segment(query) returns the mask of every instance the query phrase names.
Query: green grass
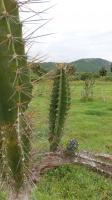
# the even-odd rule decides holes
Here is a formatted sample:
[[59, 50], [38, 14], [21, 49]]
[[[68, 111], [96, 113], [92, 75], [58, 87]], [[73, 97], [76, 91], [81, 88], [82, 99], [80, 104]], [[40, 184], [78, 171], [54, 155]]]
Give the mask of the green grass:
[[[72, 81], [71, 84], [71, 108], [66, 122], [64, 134], [60, 145], [66, 145], [67, 141], [71, 138], [76, 138], [79, 143], [79, 148], [80, 150], [84, 149], [90, 151], [95, 152], [112, 153], [112, 82], [96, 82], [94, 89], [94, 97], [93, 101], [85, 102], [81, 101], [81, 93], [83, 86], [83, 82], [76, 82]], [[89, 200], [112, 200], [112, 181], [87, 169], [83, 167], [75, 166], [65, 166], [51, 171], [44, 175], [41, 180], [38, 186], [34, 190], [32, 194], [32, 200], [38, 199], [39, 200]], [[51, 82], [43, 82], [37, 87], [36, 87], [34, 92], [35, 96], [31, 104], [30, 109], [35, 111], [34, 115], [35, 133], [36, 137], [38, 141], [35, 145], [40, 151], [49, 150], [49, 144], [47, 140], [48, 136], [48, 115], [49, 103], [51, 88]], [[42, 94], [38, 96], [38, 91], [42, 91]]]
[[91, 172], [83, 167], [74, 166], [65, 166], [51, 171], [44, 175], [44, 176], [38, 186], [34, 188], [34, 190], [32, 196], [32, 200], [37, 200], [35, 199], [42, 200], [112, 200], [112, 184], [111, 180], [105, 178], [100, 176], [95, 173]]
[[[94, 89], [94, 97], [93, 101], [85, 102], [81, 101], [81, 91], [83, 87], [82, 82], [77, 82], [71, 81], [71, 108], [68, 115], [66, 122], [64, 133], [61, 143], [61, 145], [66, 145], [67, 141], [71, 138], [75, 138], [78, 140], [80, 149], [84, 149], [95, 152], [99, 152], [112, 153], [112, 82], [96, 82]], [[48, 136], [48, 116], [49, 104], [51, 88], [51, 82], [41, 82], [41, 84], [35, 87], [33, 100], [30, 105], [30, 111], [33, 111], [33, 116], [34, 132], [38, 142], [33, 145], [41, 151], [49, 149], [49, 144], [47, 140]]]
[[[71, 108], [67, 118], [63, 137], [61, 141], [61, 145], [65, 146], [69, 139], [74, 138], [78, 140], [79, 144], [79, 150], [85, 150], [95, 152], [99, 152], [108, 153], [112, 154], [112, 82], [96, 82], [94, 89], [94, 97], [93, 101], [85, 102], [81, 100], [81, 92], [83, 88], [83, 82], [71, 81]], [[31, 200], [90, 200], [112, 200], [112, 180], [106, 178], [96, 173], [91, 171], [84, 167], [74, 166], [65, 166], [53, 170], [47, 173], [42, 177], [40, 182], [37, 187], [33, 188], [32, 196]], [[51, 88], [51, 81], [42, 81], [39, 85], [35, 86], [33, 95], [35, 96], [30, 104], [29, 110], [30, 114], [31, 112], [34, 135], [34, 139], [33, 146], [38, 152], [42, 152], [49, 151], [48, 134], [48, 114], [50, 98]], [[1, 195], [0, 200], [2, 200]]]

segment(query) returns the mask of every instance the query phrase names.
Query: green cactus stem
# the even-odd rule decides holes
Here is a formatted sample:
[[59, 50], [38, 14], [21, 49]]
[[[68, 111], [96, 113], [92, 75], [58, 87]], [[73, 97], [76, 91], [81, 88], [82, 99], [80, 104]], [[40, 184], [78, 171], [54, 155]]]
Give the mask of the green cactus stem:
[[[32, 84], [31, 86], [29, 71], [27, 67], [27, 59], [24, 46], [25, 46], [24, 41], [22, 37], [22, 25], [20, 21], [19, 16], [18, 2], [15, 0], [0, 0], [0, 163], [1, 161], [0, 167], [2, 178], [7, 179], [7, 183], [10, 182], [10, 184], [17, 192], [23, 186], [25, 177], [26, 169], [25, 164], [26, 154], [30, 150], [29, 144], [28, 137], [27, 133], [24, 134], [21, 130], [21, 116], [27, 108], [31, 98]], [[28, 151], [26, 152], [24, 146], [28, 146]]]
[[70, 103], [70, 93], [68, 79], [67, 75], [66, 70], [62, 64], [56, 71], [56, 74], [54, 80], [52, 92], [51, 96], [51, 100], [49, 116], [49, 134], [50, 150], [52, 151], [56, 151], [57, 149], [62, 136], [63, 132], [64, 125], [68, 109], [69, 109]]

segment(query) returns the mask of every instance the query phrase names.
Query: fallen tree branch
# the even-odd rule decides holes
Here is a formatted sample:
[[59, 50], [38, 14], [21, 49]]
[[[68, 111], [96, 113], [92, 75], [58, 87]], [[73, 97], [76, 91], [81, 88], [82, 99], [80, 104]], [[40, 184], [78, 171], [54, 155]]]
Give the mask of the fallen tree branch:
[[45, 154], [43, 158], [42, 158], [40, 163], [35, 167], [33, 167], [32, 174], [32, 179], [34, 183], [38, 182], [39, 179], [42, 174], [49, 170], [60, 166], [72, 164], [77, 164], [83, 166], [85, 166], [90, 169], [106, 176], [112, 178], [112, 155], [104, 154], [94, 154], [84, 151], [83, 152], [77, 153], [73, 156], [68, 155], [64, 152], [60, 152], [52, 153], [52, 152]]

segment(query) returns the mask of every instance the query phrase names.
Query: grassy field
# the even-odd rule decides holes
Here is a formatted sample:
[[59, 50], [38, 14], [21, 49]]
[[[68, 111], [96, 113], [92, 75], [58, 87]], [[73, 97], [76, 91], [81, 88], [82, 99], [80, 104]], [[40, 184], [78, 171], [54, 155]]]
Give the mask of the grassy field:
[[[66, 145], [67, 141], [71, 138], [76, 138], [79, 143], [79, 149], [85, 149], [89, 151], [98, 152], [112, 153], [112, 82], [96, 82], [94, 89], [94, 100], [89, 102], [83, 102], [81, 99], [81, 92], [83, 88], [83, 82], [71, 82], [71, 108], [67, 119], [63, 139], [62, 137], [61, 145]], [[70, 200], [112, 200], [112, 181], [94, 173], [82, 167], [74, 166], [68, 166], [53, 170], [45, 175], [43, 177], [38, 187], [34, 191], [32, 195], [32, 199], [44, 200], [65, 200], [63, 199]], [[48, 115], [49, 103], [51, 88], [51, 82], [42, 82], [39, 86], [35, 88], [34, 95], [35, 97], [30, 105], [30, 109], [35, 111], [34, 115], [35, 133], [37, 140], [36, 147], [41, 151], [48, 149], [49, 145], [47, 140], [48, 136]]]
[[[112, 153], [112, 82], [96, 82], [94, 89], [94, 97], [93, 101], [85, 102], [81, 100], [81, 92], [83, 89], [83, 83], [81, 82], [71, 81], [71, 108], [68, 115], [61, 144], [66, 145], [67, 141], [71, 138], [75, 138], [78, 140], [80, 149], [85, 149], [90, 151], [99, 152]], [[40, 151], [44, 149], [45, 150], [49, 148], [49, 144], [47, 140], [48, 138], [48, 116], [49, 104], [51, 89], [51, 82], [41, 82], [41, 84], [35, 87], [33, 100], [30, 105], [30, 111], [32, 112], [34, 129], [35, 136], [37, 137], [37, 143], [35, 143], [36, 147]]]
[[[95, 152], [99, 152], [108, 153], [112, 154], [112, 82], [106, 82], [100, 81], [95, 83], [94, 90], [94, 97], [93, 101], [85, 102], [81, 100], [81, 92], [83, 88], [83, 82], [71, 81], [71, 108], [68, 115], [65, 126], [64, 133], [61, 143], [62, 146], [65, 146], [68, 140], [74, 138], [79, 142], [79, 150], [85, 150]], [[95, 200], [112, 200], [112, 180], [104, 177], [88, 170], [87, 168], [76, 166], [65, 166], [51, 171], [45, 174], [42, 178], [38, 186], [33, 189], [32, 196], [31, 200]], [[49, 150], [48, 135], [48, 116], [49, 104], [51, 89], [51, 81], [42, 81], [39, 85], [35, 86], [33, 95], [35, 96], [30, 104], [29, 111], [32, 118], [33, 129], [36, 140], [36, 142], [33, 142], [33, 147], [39, 152], [44, 152]], [[5, 200], [1, 196], [0, 200]]]

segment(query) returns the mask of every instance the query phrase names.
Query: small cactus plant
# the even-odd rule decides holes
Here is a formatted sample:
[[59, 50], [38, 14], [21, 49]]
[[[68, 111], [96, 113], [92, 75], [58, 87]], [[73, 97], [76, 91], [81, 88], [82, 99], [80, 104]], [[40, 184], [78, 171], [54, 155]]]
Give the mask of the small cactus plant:
[[57, 149], [62, 136], [64, 124], [66, 118], [67, 112], [69, 108], [70, 104], [70, 93], [68, 79], [66, 71], [66, 67], [62, 64], [57, 68], [56, 73], [54, 80], [52, 92], [51, 96], [51, 100], [49, 116], [49, 134], [50, 150], [52, 151], [56, 151]]
[[[13, 188], [17, 193], [24, 184], [26, 177], [26, 156], [28, 160], [29, 143], [28, 134], [23, 131], [22, 123], [24, 116], [24, 112], [28, 106], [29, 101], [30, 103], [31, 96], [32, 86], [30, 82], [30, 78], [29, 71], [27, 67], [27, 58], [25, 54], [24, 41], [22, 37], [22, 25], [19, 18], [19, 8], [17, 0], [0, 0], [0, 172], [2, 180]], [[27, 127], [27, 126], [24, 122], [24, 126]]]

